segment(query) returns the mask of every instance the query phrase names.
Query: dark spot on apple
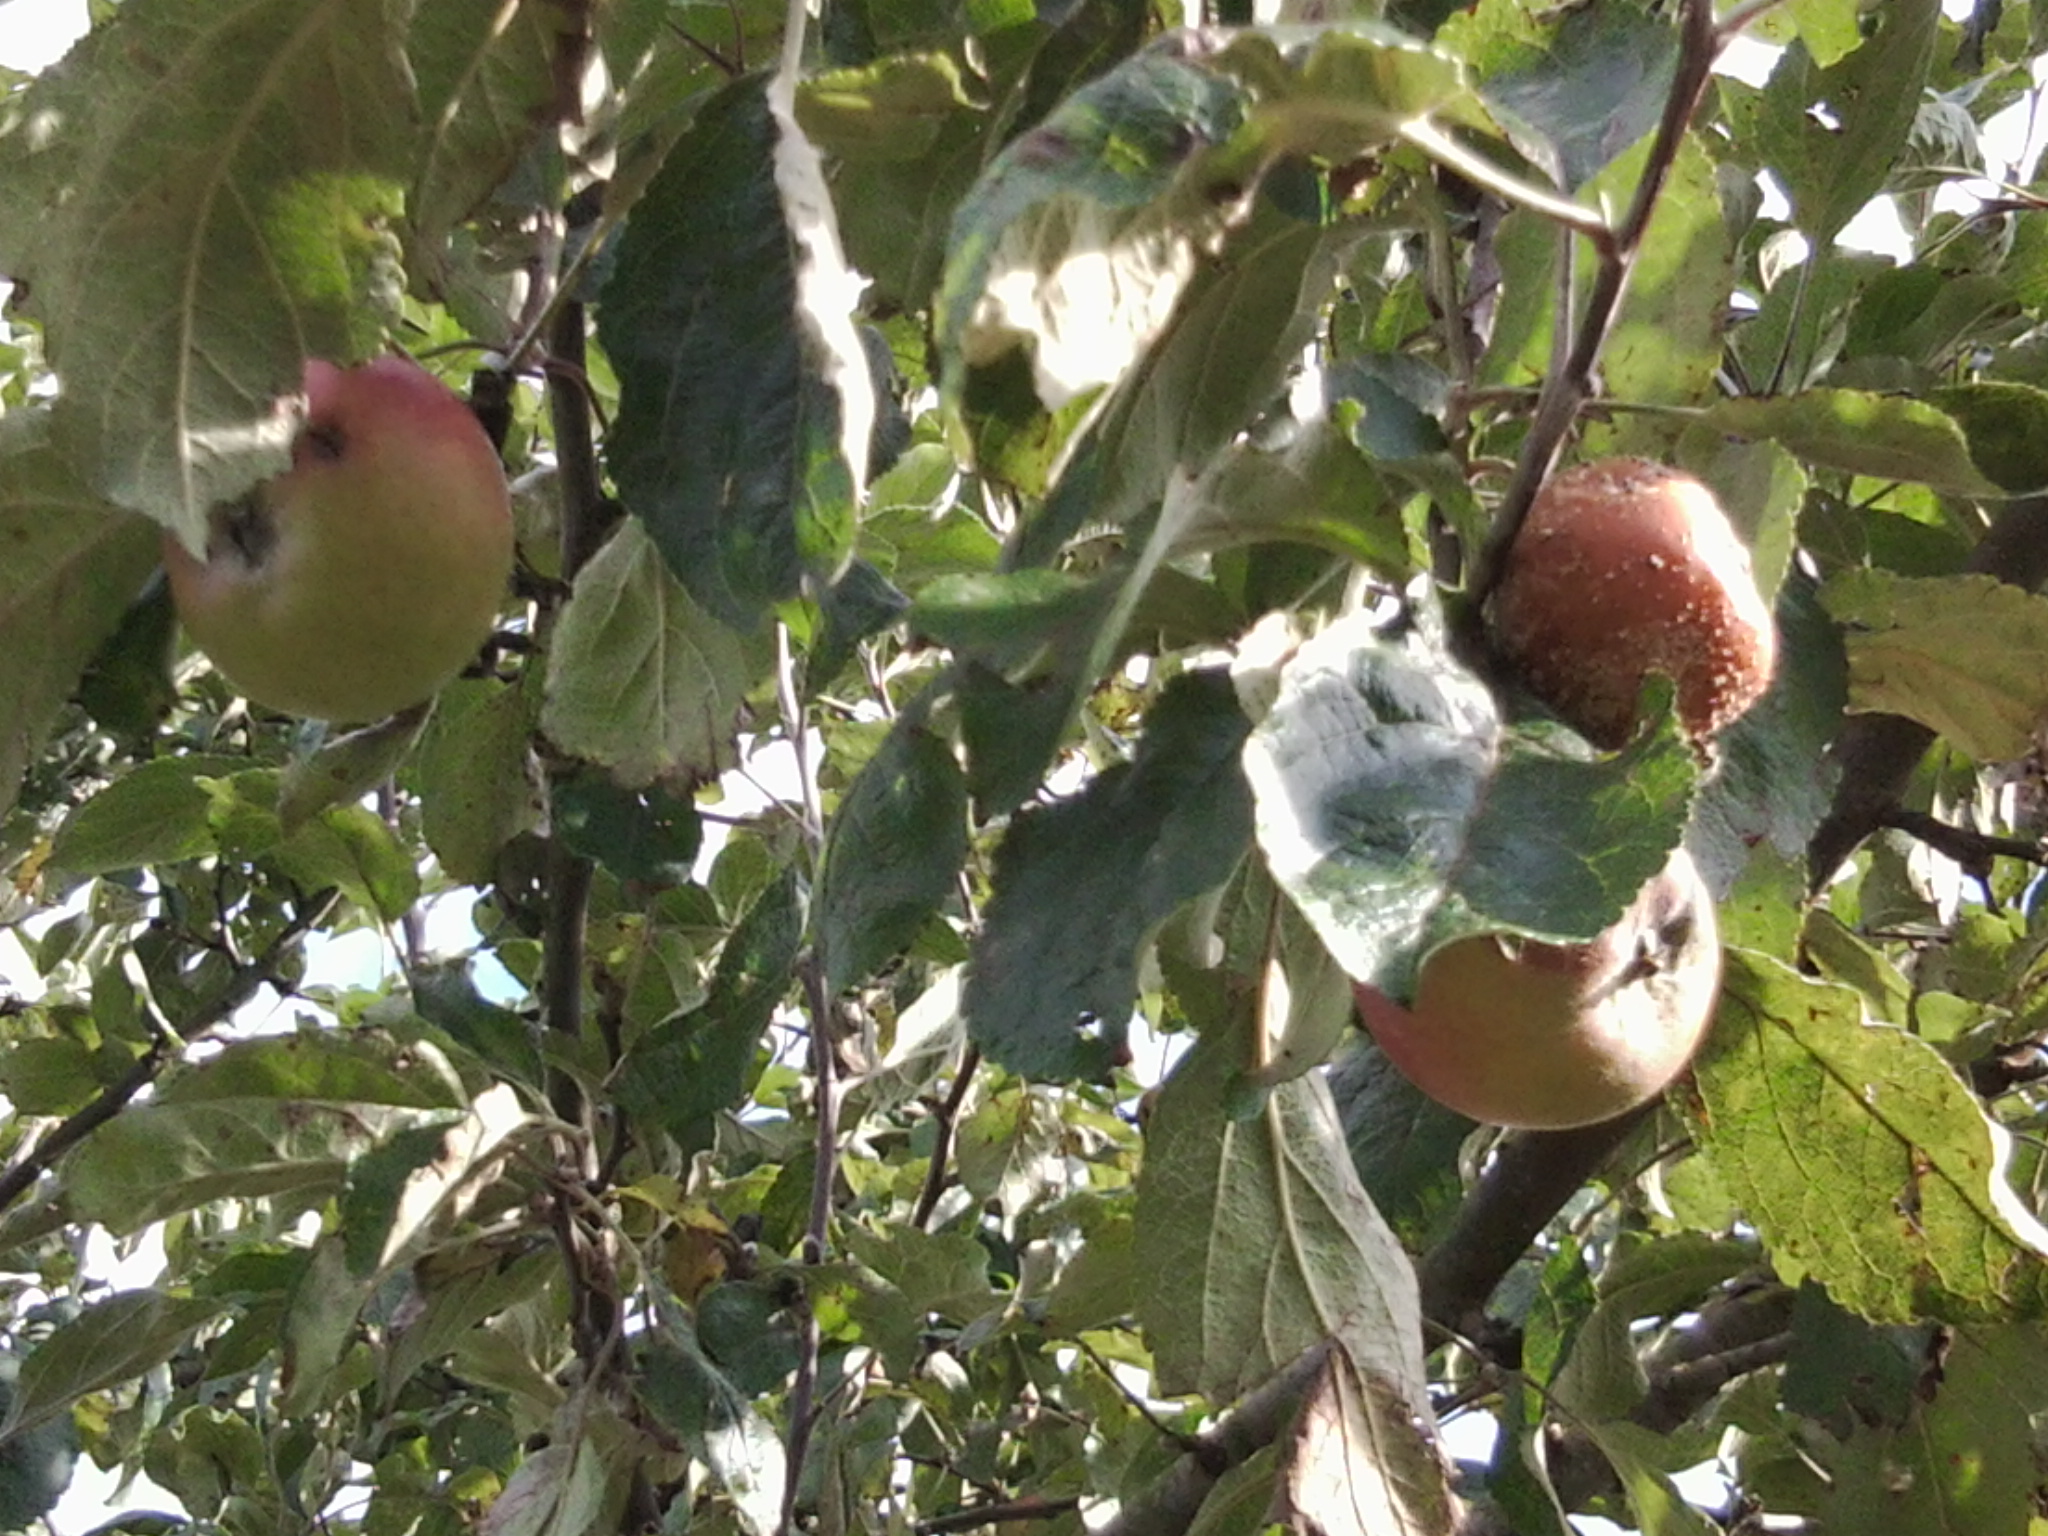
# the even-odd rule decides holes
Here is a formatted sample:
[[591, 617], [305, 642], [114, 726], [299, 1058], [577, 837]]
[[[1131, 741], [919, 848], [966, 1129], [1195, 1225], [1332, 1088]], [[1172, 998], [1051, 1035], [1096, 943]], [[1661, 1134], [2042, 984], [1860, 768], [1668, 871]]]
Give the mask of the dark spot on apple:
[[276, 543], [276, 528], [259, 486], [231, 501], [216, 504], [211, 510], [207, 555], [209, 560], [231, 559], [248, 568], [260, 567], [266, 562]]

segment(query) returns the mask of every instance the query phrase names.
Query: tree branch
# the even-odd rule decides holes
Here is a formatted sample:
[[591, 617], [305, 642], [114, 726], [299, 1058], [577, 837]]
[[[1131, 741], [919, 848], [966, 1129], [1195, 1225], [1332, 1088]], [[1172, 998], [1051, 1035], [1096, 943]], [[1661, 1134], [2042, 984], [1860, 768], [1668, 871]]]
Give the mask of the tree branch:
[[1450, 1229], [1417, 1265], [1424, 1321], [1469, 1336], [1485, 1332], [1484, 1307], [1496, 1287], [1555, 1216], [1652, 1109], [1646, 1106], [1613, 1120], [1577, 1130], [1509, 1133], [1460, 1207]]
[[[560, 545], [563, 584], [569, 585], [602, 542], [608, 519], [594, 446], [594, 422], [581, 382], [588, 353], [584, 307], [571, 299], [555, 309], [547, 341], [552, 374], [547, 394], [560, 479], [562, 518]], [[546, 859], [547, 928], [543, 945], [542, 1009], [546, 1028], [571, 1040], [581, 1037], [586, 953], [584, 930], [593, 875], [591, 861], [571, 851], [558, 835], [549, 841]], [[581, 1089], [559, 1070], [552, 1074], [548, 1094], [556, 1116], [570, 1124], [582, 1122], [585, 1108]]]
[[1327, 1341], [1308, 1350], [1271, 1379], [1242, 1399], [1221, 1421], [1195, 1438], [1196, 1448], [1181, 1457], [1154, 1486], [1091, 1534], [1095, 1536], [1182, 1536], [1220, 1476], [1274, 1442], [1291, 1421], [1334, 1345]]
[[[1812, 893], [1825, 889], [1842, 863], [1897, 809], [1916, 769], [1937, 735], [1922, 724], [1896, 715], [1860, 714], [1848, 719], [1828, 754], [1839, 773], [1833, 805], [1808, 843], [1808, 883]], [[1988, 574], [2030, 592], [2048, 578], [2048, 497], [2028, 496], [2003, 503], [1965, 565], [1966, 572]]]

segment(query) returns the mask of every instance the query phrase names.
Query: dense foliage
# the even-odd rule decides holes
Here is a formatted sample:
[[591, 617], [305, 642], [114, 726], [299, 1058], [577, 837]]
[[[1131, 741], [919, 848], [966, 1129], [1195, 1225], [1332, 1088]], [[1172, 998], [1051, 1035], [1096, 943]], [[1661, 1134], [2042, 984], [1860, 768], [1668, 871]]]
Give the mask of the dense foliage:
[[[1930, 1], [1368, 0], [1185, 20], [1143, 0], [728, 0], [121, 0], [62, 63], [0, 89], [0, 719], [1, 1125], [0, 1530], [31, 1526], [79, 1458], [151, 1481], [167, 1503], [104, 1531], [550, 1536], [619, 1531], [1562, 1532], [1584, 1510], [1646, 1531], [2040, 1532], [2048, 1344], [2040, 725], [2048, 703], [2048, 191], [1987, 151], [1986, 124], [2033, 110], [2048, 17], [2037, 0]], [[303, 357], [353, 361], [397, 346], [467, 391], [515, 477], [522, 563], [491, 649], [432, 708], [347, 733], [254, 710], [175, 635], [158, 548], [284, 464]], [[1623, 451], [1685, 466], [1719, 491], [1778, 613], [1782, 664], [1766, 700], [1702, 757], [1653, 682], [1643, 729], [1604, 753], [1535, 708], [1492, 654], [1482, 604], [1535, 489], [1554, 465]], [[1483, 930], [1579, 941], [1609, 925], [1683, 840], [1720, 898], [1724, 995], [1695, 1068], [1652, 1110], [1581, 1132], [1498, 1134], [1422, 1100], [1356, 1032], [1352, 981], [1403, 994], [1428, 951]], [[1839, 242], [1879, 199], [1902, 230], [1891, 255]], [[110, 1258], [153, 1243], [161, 1272], [116, 1288]], [[330, 979], [349, 934], [386, 959]]]

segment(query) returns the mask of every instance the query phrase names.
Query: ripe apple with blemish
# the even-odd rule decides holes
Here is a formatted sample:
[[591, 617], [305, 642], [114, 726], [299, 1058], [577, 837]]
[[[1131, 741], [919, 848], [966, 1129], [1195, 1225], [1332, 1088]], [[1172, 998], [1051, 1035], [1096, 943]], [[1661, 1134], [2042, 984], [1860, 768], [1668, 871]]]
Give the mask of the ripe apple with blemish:
[[1687, 474], [1644, 459], [1617, 458], [1575, 467], [1556, 475], [1540, 490], [1511, 550], [1492, 608], [1493, 630], [1502, 651], [1535, 694], [1597, 745], [1617, 748], [1631, 735], [1642, 682], [1654, 671], [1675, 680], [1680, 724], [1695, 742], [1710, 737], [1746, 712], [1769, 687], [1777, 646], [1771, 613], [1756, 588], [1746, 548], [1708, 487]]
[[1474, 1120], [1515, 1128], [1562, 1129], [1602, 1122], [1650, 1100], [1683, 1070], [1710, 1024], [1719, 990], [1720, 950], [1713, 899], [1690, 857], [1682, 849], [1643, 889], [1620, 920], [1589, 943], [1557, 945], [1492, 933], [1454, 940], [1426, 956], [1412, 1003], [1405, 1007], [1368, 985], [1354, 988], [1363, 1022], [1385, 1054], [1425, 1094]]
[[464, 402], [426, 370], [406, 359], [389, 356], [351, 369], [312, 359], [303, 369], [307, 411], [287, 471], [212, 511], [204, 559], [167, 533], [164, 556], [177, 611], [193, 640], [246, 697], [279, 711], [339, 722], [375, 720], [427, 699], [479, 654], [503, 600], [514, 554], [509, 492], [494, 447]]

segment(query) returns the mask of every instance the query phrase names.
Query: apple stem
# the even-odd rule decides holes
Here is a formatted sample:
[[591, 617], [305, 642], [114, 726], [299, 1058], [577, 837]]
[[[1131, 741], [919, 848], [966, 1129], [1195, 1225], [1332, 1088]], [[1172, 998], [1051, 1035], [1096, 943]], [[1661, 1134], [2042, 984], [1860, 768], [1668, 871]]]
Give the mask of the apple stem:
[[[1470, 574], [1471, 612], [1475, 622], [1503, 577], [1507, 555], [1543, 482], [1549, 477], [1580, 408], [1591, 392], [1594, 372], [1618, 310], [1652, 216], [1709, 79], [1714, 60], [1732, 34], [1716, 26], [1711, 0], [1686, 0], [1681, 15], [1681, 53], [1653, 145], [1628, 212], [1608, 239], [1593, 239], [1599, 266], [1576, 320], [1561, 306], [1558, 324], [1573, 336], [1561, 366], [1553, 368], [1544, 385], [1512, 478]], [[1577, 225], [1566, 225], [1565, 240]]]

